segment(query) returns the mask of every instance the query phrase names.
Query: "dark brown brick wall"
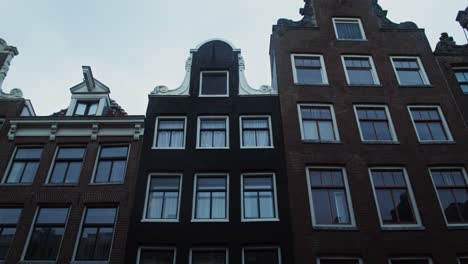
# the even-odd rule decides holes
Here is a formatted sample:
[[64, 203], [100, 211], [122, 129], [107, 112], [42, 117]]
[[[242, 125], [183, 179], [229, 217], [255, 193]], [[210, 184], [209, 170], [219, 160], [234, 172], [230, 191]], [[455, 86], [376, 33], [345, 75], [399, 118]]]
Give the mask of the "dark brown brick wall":
[[[428, 171], [428, 166], [441, 165], [467, 166], [468, 133], [431, 50], [423, 30], [385, 31], [380, 29], [378, 19], [371, 7], [371, 0], [340, 1], [336, 0], [315, 0], [318, 28], [289, 30], [282, 35], [273, 34], [271, 38], [271, 52], [276, 60], [288, 176], [294, 253], [296, 263], [315, 263], [316, 257], [325, 255], [338, 256], [349, 255], [362, 257], [365, 263], [386, 263], [389, 256], [430, 256], [435, 263], [456, 263], [457, 254], [468, 254], [468, 229], [449, 230], [446, 226]], [[349, 231], [327, 230], [314, 230], [312, 226], [305, 170], [307, 165], [335, 165], [344, 167], [347, 172], [357, 229]], [[382, 165], [406, 167], [424, 228], [416, 231], [383, 231], [380, 227], [367, 167]], [[296, 105], [305, 102], [334, 104], [341, 143], [335, 144], [314, 144], [301, 142], [299, 122]], [[400, 144], [390, 145], [362, 144], [358, 129], [352, 106], [359, 103], [380, 104], [388, 105]], [[454, 139], [455, 144], [419, 144], [406, 106], [413, 104], [430, 104], [440, 105]], [[323, 54], [330, 85], [326, 86], [293, 85], [290, 53]], [[382, 87], [351, 87], [347, 85], [340, 55], [372, 55]], [[419, 56], [431, 83], [431, 87], [399, 87], [389, 56]], [[360, 17], [368, 41], [336, 41], [331, 17]]]

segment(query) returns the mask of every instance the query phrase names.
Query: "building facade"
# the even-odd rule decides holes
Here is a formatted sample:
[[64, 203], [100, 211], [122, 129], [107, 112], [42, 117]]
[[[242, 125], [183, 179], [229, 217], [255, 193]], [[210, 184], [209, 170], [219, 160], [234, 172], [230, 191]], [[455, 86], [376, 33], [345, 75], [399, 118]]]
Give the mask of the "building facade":
[[279, 111], [279, 102], [276, 90], [266, 85], [256, 90], [247, 84], [244, 74], [244, 63], [239, 49], [224, 41], [212, 40], [203, 43], [191, 51], [186, 64], [186, 76], [181, 86], [175, 89], [159, 86], [150, 94], [145, 125], [147, 129], [145, 134], [130, 230], [126, 263], [292, 263], [287, 187], [287, 178], [285, 170], [282, 127]]
[[456, 263], [468, 255], [467, 204], [468, 179], [466, 174], [468, 137], [465, 125], [452, 95], [450, 85], [446, 83], [423, 30], [411, 22], [397, 24], [390, 21], [376, 0], [316, 0], [306, 2], [301, 11], [303, 18], [299, 22], [281, 18], [273, 28], [270, 50], [280, 100], [287, 170], [295, 263]]
[[90, 67], [83, 67], [84, 81], [70, 89], [72, 94], [69, 107], [50, 116], [34, 116], [27, 113], [27, 102], [16, 94], [3, 94], [0, 100], [1, 109], [6, 121], [0, 132], [0, 178], [0, 263], [124, 263], [125, 248], [137, 171], [141, 141], [144, 130], [144, 116], [128, 116], [122, 108], [109, 97], [110, 89], [94, 78]]

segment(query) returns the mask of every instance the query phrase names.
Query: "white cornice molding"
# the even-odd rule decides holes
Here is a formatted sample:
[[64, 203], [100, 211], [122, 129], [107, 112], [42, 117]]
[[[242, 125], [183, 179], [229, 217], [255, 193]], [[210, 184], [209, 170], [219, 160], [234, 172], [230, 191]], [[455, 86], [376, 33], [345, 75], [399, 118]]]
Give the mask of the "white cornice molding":
[[270, 86], [266, 85], [261, 85], [259, 89], [256, 89], [249, 85], [247, 80], [245, 76], [245, 63], [243, 58], [241, 54], [239, 52], [238, 56], [239, 72], [239, 95], [272, 95], [276, 96], [277, 95], [277, 91]]
[[170, 89], [166, 86], [162, 85], [156, 86], [150, 94], [149, 96], [189, 96], [190, 84], [191, 72], [193, 55], [192, 52], [187, 59], [186, 61], [185, 68], [185, 74], [184, 79], [181, 85], [178, 87], [174, 89]]

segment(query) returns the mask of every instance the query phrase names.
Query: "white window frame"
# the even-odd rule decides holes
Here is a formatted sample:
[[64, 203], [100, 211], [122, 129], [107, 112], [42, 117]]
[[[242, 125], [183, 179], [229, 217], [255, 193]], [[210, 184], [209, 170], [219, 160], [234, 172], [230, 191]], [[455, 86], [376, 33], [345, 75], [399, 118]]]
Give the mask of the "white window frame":
[[[306, 142], [328, 143], [338, 143], [340, 142], [340, 138], [339, 131], [336, 118], [333, 104], [324, 104], [304, 103], [298, 103], [297, 106], [299, 121], [301, 137], [301, 141]], [[305, 139], [305, 135], [302, 116], [301, 107], [329, 107], [332, 118], [333, 128], [335, 136], [335, 140], [311, 140]]]
[[[329, 85], [328, 77], [324, 59], [322, 54], [300, 54], [294, 53], [290, 55], [291, 59], [292, 70], [293, 76], [293, 80], [295, 85], [324, 85]], [[304, 57], [319, 58], [321, 66], [321, 69], [322, 83], [300, 83], [298, 80], [297, 76], [297, 72], [295, 64], [295, 58], [297, 57]]]
[[[381, 85], [376, 68], [372, 56], [366, 55], [341, 55], [341, 58], [343, 69], [344, 70], [347, 83], [348, 86], [379, 86]], [[355, 58], [359, 58], [357, 59], [363, 58], [367, 58], [371, 67], [371, 73], [374, 83], [372, 84], [351, 84], [345, 60], [349, 58], [350, 59]]]
[[442, 213], [446, 226], [450, 228], [466, 228], [468, 227], [468, 223], [460, 224], [450, 224], [447, 219], [446, 215], [444, 211], [442, 202], [440, 199], [436, 184], [435, 184], [432, 173], [432, 170], [455, 170], [453, 169], [461, 170], [466, 184], [468, 185], [468, 176], [466, 171], [464, 167], [458, 166], [432, 166], [428, 168], [430, 178], [434, 188], [436, 194], [440, 209]]
[[53, 170], [55, 166], [56, 160], [58, 153], [61, 148], [82, 148], [84, 149], [84, 153], [82, 163], [80, 174], [81, 174], [86, 157], [87, 153], [87, 146], [83, 145], [57, 145], [54, 154], [53, 159], [49, 168], [46, 179], [45, 183], [46, 185], [55, 186], [74, 186], [78, 185], [81, 179], [79, 177], [77, 183], [60, 183], [58, 184], [54, 183], [50, 183], [51, 178]]
[[[264, 173], [258, 172], [254, 173], [242, 173], [241, 176], [241, 222], [270, 222], [279, 221], [278, 201], [277, 196], [276, 178], [276, 174], [271, 172], [266, 172]], [[244, 215], [244, 177], [255, 176], [260, 176], [263, 175], [270, 175], [272, 179], [273, 185], [273, 195], [274, 203], [275, 217], [273, 218], [245, 218]]]
[[[382, 230], [417, 230], [424, 229], [419, 211], [413, 191], [413, 188], [409, 179], [407, 171], [405, 167], [398, 167], [400, 166], [390, 167], [389, 166], [383, 167], [374, 166], [368, 168], [368, 172], [371, 184], [373, 194], [374, 202], [377, 212], [380, 226]], [[416, 224], [384, 224], [382, 220], [380, 209], [377, 198], [377, 195], [372, 175], [372, 170], [402, 170], [410, 200], [409, 201], [412, 207], [415, 220]]]
[[[410, 86], [408, 87], [414, 86], [418, 87], [419, 86], [430, 86], [431, 84], [427, 74], [421, 60], [419, 56], [391, 56], [390, 58], [394, 72], [400, 86]], [[402, 84], [398, 74], [398, 72], [395, 66], [394, 59], [416, 59], [417, 62], [420, 69], [420, 73], [423, 83], [423, 84], [414, 85]]]
[[[158, 116], [156, 117], [155, 128], [153, 138], [153, 142], [152, 149], [163, 150], [181, 150], [185, 149], [186, 144], [187, 124], [187, 117], [185, 116]], [[183, 147], [157, 147], [157, 136], [158, 132], [159, 120], [163, 120], [165, 119], [178, 119], [183, 120], [184, 124]]]
[[[43, 145], [16, 145], [12, 154], [11, 154], [9, 162], [3, 176], [1, 183], [1, 185], [16, 186], [29, 186], [33, 185], [35, 180], [36, 180], [37, 174], [39, 170], [44, 153], [44, 150], [45, 146]], [[8, 184], [7, 179], [9, 176], [10, 170], [17, 152], [18, 148], [22, 149], [25, 148], [42, 148], [42, 152], [39, 159], [39, 163], [38, 168], [35, 175], [32, 183], [19, 183], [21, 182], [15, 183], [9, 183]]]
[[[413, 126], [414, 129], [419, 142], [423, 144], [440, 143], [447, 143], [454, 142], [454, 140], [450, 129], [444, 115], [440, 106], [438, 105], [408, 105], [407, 107]], [[438, 112], [441, 119], [442, 125], [447, 136], [447, 140], [421, 140], [419, 134], [417, 130], [416, 124], [413, 118], [411, 110], [413, 109], [417, 109], [418, 108], [430, 108], [437, 109]]]
[[[192, 213], [191, 222], [229, 222], [229, 207], [230, 209], [229, 202], [230, 202], [229, 197], [229, 174], [224, 172], [220, 172], [218, 173], [214, 172], [211, 172], [207, 173], [195, 173], [194, 178], [193, 186], [192, 209]], [[198, 184], [198, 180], [197, 182], [199, 176], [206, 177], [217, 177], [222, 176], [226, 178], [226, 209], [225, 207], [226, 217], [223, 219], [199, 219], [195, 218], [196, 214], [196, 207], [195, 209], [196, 201], [196, 197]]]
[[[116, 226], [119, 218], [120, 207], [116, 206], [116, 207], [109, 206], [111, 207], [101, 206], [85, 206], [82, 212], [82, 214], [79, 228], [76, 239], [72, 257], [72, 262], [75, 264], [79, 263], [100, 262], [108, 262], [112, 255], [112, 251], [113, 249], [116, 230]], [[116, 213], [114, 221], [113, 229], [113, 233], [110, 246], [109, 256], [107, 260], [98, 260], [100, 261], [92, 260], [76, 260], [76, 256], [78, 252], [79, 245], [83, 229], [85, 218], [87, 211], [90, 208], [114, 208], [116, 209]]]
[[429, 264], [433, 264], [433, 262], [431, 258], [427, 257], [392, 257], [388, 259], [388, 264], [393, 264], [392, 261], [395, 260], [427, 260], [427, 263]]
[[[203, 149], [207, 150], [212, 149], [229, 149], [230, 147], [229, 122], [229, 116], [198, 116], [197, 119], [197, 125], [196, 144], [196, 149]], [[223, 119], [225, 120], [226, 128], [226, 146], [224, 147], [201, 147], [200, 145], [201, 143], [200, 138], [201, 120], [204, 119]]]
[[[334, 17], [332, 18], [335, 35], [337, 40], [342, 41], [367, 41], [367, 39], [362, 23], [360, 18], [350, 17]], [[357, 22], [358, 24], [363, 38], [361, 39], [340, 39], [339, 36], [336, 25], [337, 20], [339, 23], [340, 21], [341, 20], [348, 20], [349, 22], [344, 21], [344, 23], [355, 23]]]
[[141, 246], [139, 247], [138, 248], [136, 262], [136, 264], [139, 264], [142, 252], [142, 250], [152, 250], [159, 251], [157, 250], [166, 251], [172, 250], [174, 253], [173, 264], [176, 264], [177, 252], [177, 248], [175, 247], [159, 247], [145, 246]]
[[214, 247], [216, 248], [190, 248], [189, 257], [189, 264], [192, 264], [193, 251], [209, 251], [207, 252], [214, 251], [218, 251], [225, 252], [225, 263], [228, 264], [229, 264], [229, 249], [227, 248], [218, 248]]
[[[453, 77], [457, 83], [462, 94], [467, 95], [468, 93], [464, 92], [463, 91], [461, 87], [460, 83], [457, 79], [455, 73], [458, 71], [467, 71], [468, 73], [468, 67], [454, 67], [452, 68], [453, 76]], [[0, 127], [1, 129], [1, 124]], [[0, 121], [1, 123], [1, 119]]]
[[461, 260], [468, 260], [468, 256], [461, 256], [463, 257], [458, 257], [457, 260], [458, 264], [461, 264]]
[[[211, 71], [210, 70], [206, 70], [204, 71], [200, 71], [200, 75], [199, 90], [199, 97], [229, 97], [229, 75], [229, 71], [225, 70], [220, 71], [215, 70]], [[206, 95], [202, 94], [202, 88], [203, 74], [206, 73], [226, 73], [227, 81], [226, 86], [227, 84], [226, 94], [214, 95]]]
[[331, 257], [326, 256], [328, 257], [318, 257], [317, 260], [317, 264], [322, 264], [322, 260], [354, 260], [358, 261], [359, 264], [363, 264], [363, 262], [362, 258], [358, 257], [335, 257], [329, 256]]
[[253, 247], [248, 246], [246, 247], [242, 247], [242, 264], [245, 264], [245, 251], [254, 250], [277, 250], [278, 254], [278, 264], [282, 264], [282, 258], [281, 251], [280, 247], [261, 246], [251, 246]]
[[[145, 202], [141, 222], [179, 222], [180, 212], [180, 207], [182, 192], [182, 188], [183, 174], [181, 173], [149, 173], [148, 177], [147, 178], [147, 183], [145, 197]], [[174, 219], [159, 219], [147, 218], [148, 203], [149, 199], [149, 194], [151, 183], [151, 179], [154, 177], [161, 177], [159, 176], [174, 177], [180, 177], [178, 195], [179, 195], [178, 199], [177, 210], [177, 217]]]
[[[127, 171], [129, 160], [129, 158], [131, 154], [131, 144], [127, 143], [121, 143], [123, 144], [116, 143], [108, 144], [102, 143], [104, 144], [100, 144], [98, 150], [94, 164], [93, 173], [89, 185], [121, 185], [125, 183], [126, 179]], [[102, 148], [103, 147], [120, 147], [119, 146], [124, 147], [122, 146], [127, 146], [128, 149], [127, 154], [126, 164], [123, 178], [121, 182], [109, 182], [97, 183], [96, 184], [95, 179], [97, 172], [99, 161], [100, 156]]]
[[[309, 197], [309, 203], [312, 226], [315, 229], [335, 229], [344, 230], [349, 229], [353, 230], [356, 229], [356, 224], [354, 212], [353, 205], [351, 198], [351, 194], [347, 175], [346, 168], [341, 166], [306, 166], [305, 169], [306, 171], [307, 189]], [[343, 181], [345, 188], [346, 197], [350, 220], [350, 224], [317, 224], [316, 221], [313, 200], [311, 187], [310, 176], [310, 169], [326, 170], [331, 169], [338, 169], [342, 171]]]
[[[273, 130], [272, 126], [271, 115], [240, 115], [239, 118], [239, 122], [240, 142], [240, 148], [243, 149], [273, 149], [274, 147], [273, 133], [272, 130]], [[255, 119], [257, 118], [267, 118], [268, 120], [269, 130], [270, 142], [270, 146], [243, 146], [243, 128], [242, 123], [243, 125], [243, 119]]]
[[[62, 248], [65, 235], [67, 230], [69, 219], [70, 213], [72, 209], [72, 205], [66, 207], [66, 204], [62, 207], [59, 204], [58, 207], [42, 206], [36, 206], [35, 214], [34, 215], [33, 220], [29, 229], [26, 242], [21, 255], [21, 261], [34, 262], [38, 262], [45, 261], [43, 262], [52, 261], [57, 261], [59, 257]], [[34, 230], [36, 225], [36, 221], [41, 208], [64, 208], [68, 208], [68, 211], [64, 227], [64, 233], [62, 236], [59, 247], [57, 251], [57, 255], [55, 260], [25, 260], [26, 256], [33, 233]]]
[[[398, 143], [399, 141], [394, 127], [393, 122], [388, 106], [383, 104], [354, 104], [353, 107], [357, 123], [361, 140], [364, 143]], [[387, 116], [387, 120], [389, 124], [390, 133], [392, 137], [392, 140], [365, 140], [363, 135], [359, 117], [358, 114], [358, 108], [367, 108], [384, 109]]]

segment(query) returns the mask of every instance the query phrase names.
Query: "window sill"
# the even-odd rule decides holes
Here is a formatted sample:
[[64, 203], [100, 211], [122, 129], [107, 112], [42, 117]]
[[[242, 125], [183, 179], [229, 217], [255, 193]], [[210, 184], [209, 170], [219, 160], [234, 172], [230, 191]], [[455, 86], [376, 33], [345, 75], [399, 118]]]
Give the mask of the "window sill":
[[307, 140], [301, 139], [302, 143], [311, 144], [342, 144], [342, 142], [340, 141], [328, 141], [312, 140]]
[[347, 84], [348, 87], [355, 88], [359, 87], [366, 88], [383, 88], [383, 85], [379, 84]]
[[141, 222], [146, 223], [177, 223], [180, 221], [177, 219], [141, 219]]
[[425, 227], [420, 225], [390, 225], [386, 226], [381, 226], [381, 229], [385, 231], [418, 231], [425, 230]]
[[229, 222], [229, 219], [192, 219], [191, 222], [194, 223], [207, 223], [218, 222], [225, 223]]
[[269, 218], [261, 219], [263, 218], [258, 218], [256, 219], [242, 219], [241, 222], [278, 222], [281, 220], [278, 218]]
[[294, 83], [294, 85], [299, 86], [307, 86], [320, 87], [329, 88], [331, 85], [328, 83]]
[[225, 95], [227, 94], [221, 95], [205, 95], [199, 94], [198, 98], [199, 97], [204, 98], [212, 98], [225, 97], [229, 97], [229, 94]]
[[366, 39], [335, 39], [338, 41], [350, 41], [357, 42], [355, 41], [359, 42], [364, 41], [369, 41]]
[[452, 144], [456, 144], [456, 141], [420, 141], [418, 142], [422, 145], [434, 145], [447, 144], [451, 145]]
[[273, 146], [265, 147], [246, 147], [242, 146], [239, 148], [244, 149], [274, 149], [274, 148]]
[[196, 150], [226, 150], [230, 148], [228, 147], [210, 147], [212, 148], [208, 147], [197, 147]]
[[78, 186], [78, 183], [72, 183], [68, 184], [64, 183], [60, 184], [61, 183], [45, 183], [47, 184], [43, 184], [43, 186], [48, 187], [74, 187]]
[[0, 186], [12, 186], [10, 187], [15, 186], [32, 186], [32, 183], [4, 183], [0, 184]]
[[356, 231], [359, 229], [355, 226], [340, 226], [328, 225], [325, 225], [321, 226], [313, 226], [314, 231], [315, 230], [326, 231]]
[[181, 148], [183, 147], [179, 148], [164, 148], [152, 147], [152, 150], [185, 150], [185, 147]]
[[428, 84], [412, 85], [399, 84], [399, 87], [402, 88], [432, 88], [435, 86]]
[[401, 143], [398, 141], [373, 141], [367, 140], [369, 141], [362, 141], [362, 144], [370, 145], [374, 144], [381, 145], [398, 145]]
[[71, 261], [70, 264], [109, 264], [109, 261], [101, 261], [85, 260], [81, 260], [79, 261]]
[[[56, 261], [46, 260], [22, 260], [24, 261], [19, 261], [18, 264], [53, 264], [57, 263]], [[0, 263], [2, 263], [1, 261]]]
[[110, 182], [106, 183], [89, 183], [90, 186], [95, 186], [110, 185], [122, 185], [125, 183], [123, 182]]
[[466, 229], [464, 230], [468, 229], [468, 224], [448, 224], [447, 227], [449, 230], [453, 230]]

